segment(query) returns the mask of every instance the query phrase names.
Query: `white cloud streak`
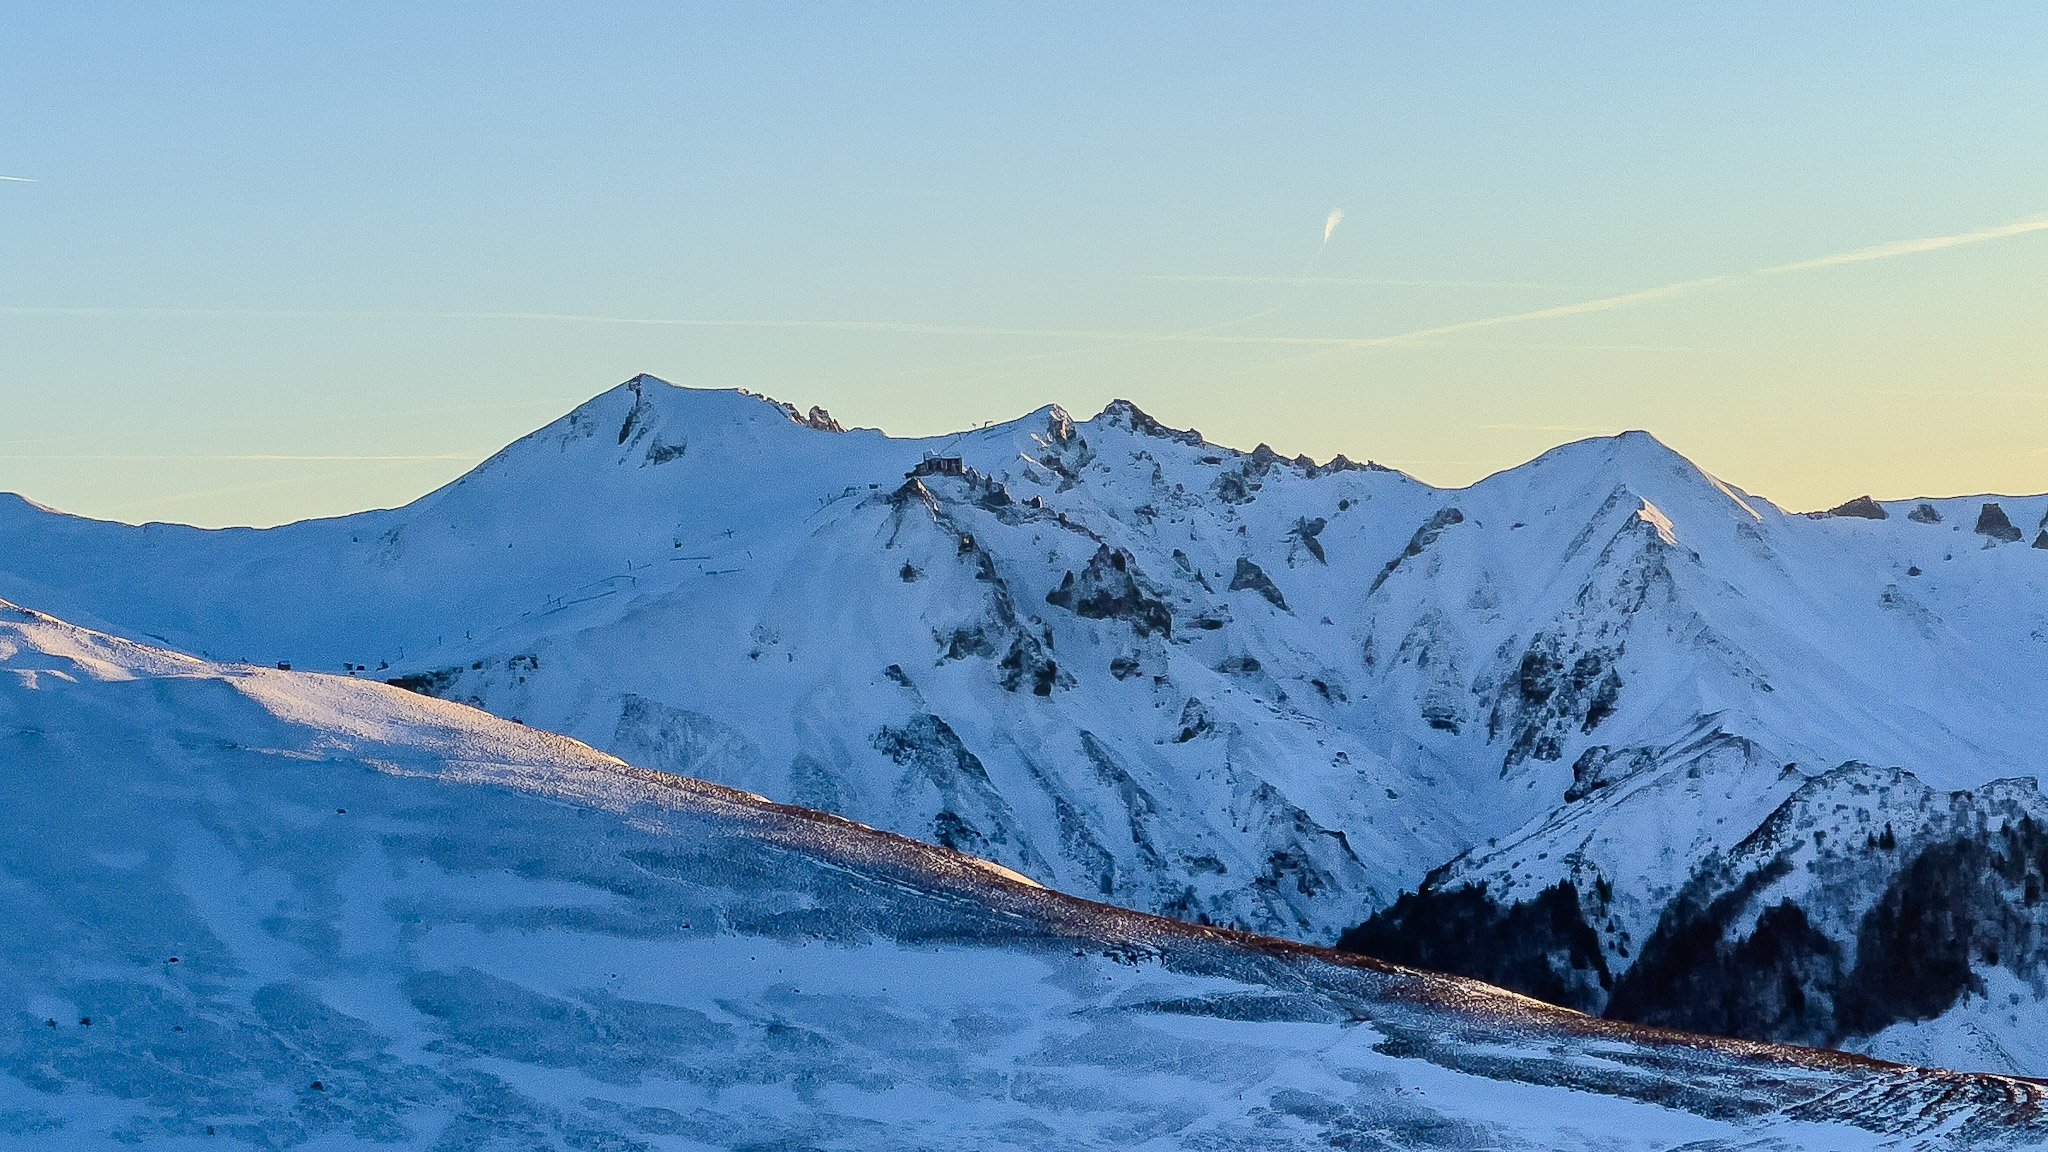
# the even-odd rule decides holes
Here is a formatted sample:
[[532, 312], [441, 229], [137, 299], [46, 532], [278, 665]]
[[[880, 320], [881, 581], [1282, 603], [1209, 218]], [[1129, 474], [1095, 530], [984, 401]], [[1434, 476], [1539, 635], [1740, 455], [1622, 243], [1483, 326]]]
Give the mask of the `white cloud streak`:
[[1494, 327], [1592, 314], [1759, 279], [1935, 251], [2048, 230], [2048, 215], [1961, 233], [1900, 241], [1738, 273], [1709, 276], [1566, 304], [1442, 324], [1380, 336], [1301, 336], [1234, 334], [1214, 331], [1221, 325], [1176, 332], [959, 325], [855, 320], [639, 317], [520, 311], [380, 312], [143, 308], [89, 308], [0, 306], [0, 316], [147, 316], [216, 318], [342, 319], [519, 321], [709, 329], [808, 330], [944, 336], [1358, 349], [1392, 346]]
[[1810, 260], [1796, 262], [1761, 270], [1755, 275], [1774, 275], [1863, 262], [1933, 251], [2048, 230], [2048, 214], [2006, 224], [1949, 235], [1893, 242]]
[[22, 454], [0, 453], [0, 460], [125, 460], [235, 462], [374, 462], [401, 461], [461, 461], [478, 459], [483, 453], [391, 454], [378, 455], [348, 454], [149, 454], [123, 453], [69, 454]]
[[1732, 282], [1740, 277], [1722, 275], [1680, 282], [1618, 295], [1515, 313], [1450, 323], [1379, 337], [1357, 339], [1347, 342], [1354, 347], [1377, 347], [1410, 342], [1502, 325], [1568, 317], [1605, 311], [1634, 304], [1676, 296], [1714, 285]]
[[35, 183], [40, 181], [34, 178], [6, 175], [0, 175], [0, 181], [23, 183]]
[[1586, 285], [1567, 285], [1541, 282], [1439, 279], [1331, 277], [1262, 275], [1193, 274], [1149, 274], [1136, 277], [1141, 280], [1183, 283], [1202, 283], [1304, 286], [1308, 285], [1418, 287], [1494, 289], [1526, 289], [1552, 291], [1586, 291]]
[[1354, 347], [1373, 347], [1417, 341], [1488, 327], [1590, 314], [1681, 295], [1711, 287], [1826, 268], [1923, 253], [2048, 230], [2048, 214], [1996, 226], [1947, 235], [1892, 242], [1831, 255], [1757, 269], [1747, 273], [1710, 276], [1569, 304], [1429, 327], [1408, 332], [1356, 341]]

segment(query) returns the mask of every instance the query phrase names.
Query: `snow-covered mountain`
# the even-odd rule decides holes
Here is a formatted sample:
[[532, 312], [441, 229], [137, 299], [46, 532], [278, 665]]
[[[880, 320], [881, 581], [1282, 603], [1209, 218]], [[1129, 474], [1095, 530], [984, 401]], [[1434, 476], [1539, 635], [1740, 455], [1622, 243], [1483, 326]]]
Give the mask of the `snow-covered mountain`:
[[1286, 942], [1147, 916], [1053, 892], [996, 866], [830, 816], [627, 764], [568, 739], [359, 678], [218, 664], [117, 639], [0, 602], [0, 830], [8, 845], [0, 885], [0, 1142], [11, 1148], [149, 1147], [892, 1148], [1992, 1149], [2048, 1147], [2048, 1090], [2036, 1082], [1904, 1067], [1826, 1052], [1696, 1037], [1592, 1019], [1476, 984]]
[[[255, 531], [105, 524], [0, 499], [0, 595], [94, 627], [199, 654], [384, 678], [578, 738], [639, 763], [800, 803], [989, 858], [1054, 887], [1142, 910], [1328, 942], [1363, 919], [1374, 947], [1588, 1007], [1713, 1028], [1698, 997], [1760, 972], [1786, 990], [1782, 1010], [1734, 1013], [1738, 1030], [2045, 1073], [2048, 975], [2038, 909], [2039, 733], [2048, 729], [2048, 496], [1853, 503], [1827, 517], [1794, 516], [1711, 478], [1643, 432], [1571, 444], [1462, 490], [1438, 490], [1385, 468], [1222, 449], [1119, 402], [1083, 424], [1050, 407], [1008, 424], [927, 440], [895, 439], [741, 393], [680, 389], [643, 376], [601, 395], [408, 507]], [[1927, 883], [1963, 884], [1968, 921], [1929, 923]], [[1803, 920], [1797, 963], [1768, 958], [1789, 901]], [[1938, 951], [1945, 976], [1916, 980]]]

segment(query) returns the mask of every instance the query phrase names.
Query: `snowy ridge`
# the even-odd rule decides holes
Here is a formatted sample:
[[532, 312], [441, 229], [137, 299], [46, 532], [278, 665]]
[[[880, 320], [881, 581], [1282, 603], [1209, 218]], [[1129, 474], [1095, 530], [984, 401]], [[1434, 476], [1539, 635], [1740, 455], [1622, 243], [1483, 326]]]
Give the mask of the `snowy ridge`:
[[638, 768], [569, 740], [362, 679], [205, 662], [113, 638], [0, 602], [0, 772], [6, 773], [9, 877], [0, 890], [0, 991], [15, 1008], [0, 1036], [0, 1133], [11, 1148], [147, 1145], [698, 1148], [773, 1143], [823, 1148], [1270, 1148], [1381, 1143], [1454, 1149], [1781, 1148], [2024, 1148], [2048, 1143], [2048, 1090], [2031, 1081], [1912, 1068], [1820, 1051], [1699, 1037], [1601, 1021], [1470, 982], [1075, 899], [950, 851], [714, 785]]
[[[1871, 811], [1917, 809], [1916, 788], [1950, 792], [2039, 775], [2048, 705], [2048, 545], [2035, 549], [2048, 496], [1852, 503], [1833, 516], [1792, 515], [1711, 477], [1642, 432], [1570, 444], [1462, 490], [1437, 490], [1386, 468], [1223, 449], [1118, 402], [1085, 423], [1049, 407], [1007, 424], [928, 440], [898, 440], [739, 393], [682, 389], [643, 376], [604, 393], [408, 507], [252, 532], [93, 523], [0, 499], [0, 595], [120, 634], [199, 654], [386, 678], [575, 737], [650, 767], [713, 780], [984, 856], [1054, 888], [1177, 917], [1327, 942], [1424, 883], [1444, 893], [1479, 884], [1498, 917], [1566, 883], [1588, 939], [1564, 997], [1598, 1010], [1708, 861], [1726, 861], [1809, 781], [1851, 763], [1900, 768]], [[1930, 1006], [1992, 1026], [1976, 1000], [2007, 974], [2029, 992], [2001, 1009], [2003, 1056], [1979, 1044], [1986, 1066], [2048, 1072], [2015, 1038], [2046, 1023], [2039, 943], [1974, 951], [1955, 1005], [1893, 1005], [1927, 1052]], [[1859, 893], [1882, 893], [1945, 834], [1853, 860]], [[1868, 903], [1811, 913], [1852, 971]], [[1492, 933], [1538, 976], [1574, 948]], [[1755, 929], [1754, 914], [1726, 922], [1729, 948]], [[1783, 1032], [1869, 1046], [1870, 1034]]]

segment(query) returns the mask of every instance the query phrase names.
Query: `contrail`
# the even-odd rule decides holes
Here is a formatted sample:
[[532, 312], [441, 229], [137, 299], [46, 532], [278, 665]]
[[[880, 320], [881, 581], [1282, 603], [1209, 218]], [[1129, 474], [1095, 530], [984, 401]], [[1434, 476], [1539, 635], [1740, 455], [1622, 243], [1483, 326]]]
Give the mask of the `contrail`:
[[1756, 269], [1746, 273], [1726, 274], [1683, 281], [1633, 292], [1569, 304], [1454, 323], [1351, 342], [1354, 347], [1381, 346], [1493, 326], [1592, 313], [1678, 295], [1713, 286], [1944, 249], [2048, 230], [2048, 214], [1967, 232], [1886, 243], [1827, 256]]
[[1404, 278], [1300, 276], [1225, 274], [1143, 274], [1136, 279], [1180, 283], [1218, 283], [1308, 285], [1413, 287], [1503, 289], [1527, 289], [1553, 291], [1586, 291], [1587, 285], [1566, 285], [1546, 282]]
[[[642, 317], [531, 311], [434, 311], [316, 310], [28, 306], [0, 305], [0, 316], [177, 317], [200, 319], [398, 320], [412, 319], [557, 322], [646, 327], [844, 331], [918, 335], [1120, 340], [1204, 339], [1191, 333], [1166, 333], [1116, 330], [957, 325], [889, 321], [749, 318]], [[1217, 340], [1239, 341], [1320, 342], [1327, 338], [1213, 337]]]
[[0, 175], [0, 181], [30, 183], [39, 182], [39, 179], [7, 175]]
[[1893, 242], [1825, 257], [1782, 265], [1759, 271], [1758, 275], [1778, 274], [1862, 262], [1949, 248], [2040, 231], [2048, 230], [2048, 214], [2001, 225], [1950, 235]]
[[1506, 324], [1557, 318], [1603, 311], [1651, 300], [1671, 297], [1706, 287], [1740, 280], [1741, 276], [1719, 275], [1670, 284], [1623, 294], [1574, 303], [1435, 326], [1380, 337], [1355, 339], [1345, 342], [1354, 347], [1375, 347]]
[[1823, 268], [1916, 254], [2048, 230], [2048, 214], [2006, 224], [1949, 235], [1905, 240], [1743, 272], [1709, 276], [1567, 304], [1455, 322], [1375, 337], [1230, 334], [1216, 331], [1242, 320], [1174, 332], [959, 325], [883, 321], [747, 318], [634, 317], [544, 312], [484, 311], [403, 312], [228, 309], [0, 306], [0, 316], [141, 316], [304, 319], [422, 319], [544, 322], [713, 329], [811, 330], [970, 337], [1005, 337], [1125, 342], [1348, 348], [1380, 347], [1497, 326], [1601, 312], [1714, 287]]
[[1342, 208], [1336, 208], [1331, 211], [1326, 219], [1322, 243], [1327, 244], [1336, 228], [1342, 221], [1344, 214]]

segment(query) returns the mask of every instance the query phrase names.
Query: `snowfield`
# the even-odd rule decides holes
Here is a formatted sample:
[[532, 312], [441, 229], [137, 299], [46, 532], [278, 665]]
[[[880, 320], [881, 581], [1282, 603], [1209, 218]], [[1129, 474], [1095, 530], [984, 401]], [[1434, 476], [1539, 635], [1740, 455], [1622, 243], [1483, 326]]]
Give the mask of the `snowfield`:
[[1903, 1067], [1839, 1054], [1681, 1035], [1596, 1020], [1486, 987], [1287, 942], [1166, 920], [1060, 894], [990, 864], [830, 816], [626, 763], [568, 739], [364, 679], [209, 662], [100, 634], [0, 603], [0, 750], [7, 857], [0, 884], [0, 1144], [31, 1150], [138, 1144], [153, 1148], [897, 1148], [1986, 1149], [2048, 1146], [2048, 1090], [2031, 1081]]
[[801, 804], [987, 859], [1051, 888], [1143, 911], [1325, 943], [1481, 976], [1594, 1014], [2042, 1075], [2048, 1031], [2048, 809], [2038, 791], [2048, 692], [2048, 495], [1850, 503], [1831, 516], [1792, 515], [1707, 475], [1644, 433], [1572, 443], [1464, 489], [1440, 490], [1383, 467], [1223, 449], [1119, 402], [1083, 423], [1052, 407], [1003, 425], [927, 440], [894, 439], [738, 392], [686, 389], [638, 376], [508, 447], [465, 477], [403, 508], [252, 531], [93, 522], [0, 496], [0, 595], [84, 626], [196, 655], [380, 679], [573, 737], [633, 763]]

